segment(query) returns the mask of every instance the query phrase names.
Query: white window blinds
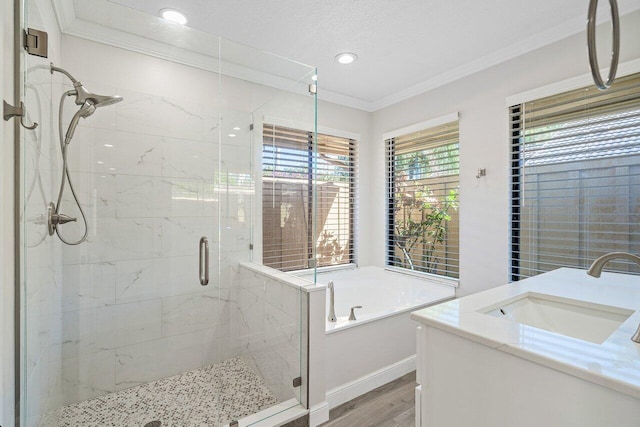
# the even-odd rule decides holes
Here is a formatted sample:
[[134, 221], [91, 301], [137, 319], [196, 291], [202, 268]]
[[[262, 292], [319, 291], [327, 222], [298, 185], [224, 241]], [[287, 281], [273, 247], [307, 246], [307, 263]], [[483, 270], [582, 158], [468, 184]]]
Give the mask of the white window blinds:
[[458, 122], [456, 121], [413, 133], [392, 138], [386, 140], [387, 176], [387, 265], [454, 278], [458, 277], [459, 258], [458, 199], [459, 175], [459, 151]]
[[[600, 91], [593, 87], [576, 90], [510, 107], [512, 140], [511, 263], [511, 280], [515, 281], [561, 267], [587, 268], [593, 260], [604, 253], [616, 251], [640, 253], [640, 74], [617, 79], [610, 90]], [[607, 264], [610, 270], [636, 273], [640, 272], [637, 266], [621, 262]]]
[[319, 134], [317, 138], [317, 157], [313, 152], [313, 133], [274, 125], [265, 124], [263, 128], [263, 154], [262, 159], [263, 181], [263, 264], [285, 271], [313, 268], [314, 261], [317, 267], [344, 264], [354, 262], [354, 222], [356, 174], [356, 140]]

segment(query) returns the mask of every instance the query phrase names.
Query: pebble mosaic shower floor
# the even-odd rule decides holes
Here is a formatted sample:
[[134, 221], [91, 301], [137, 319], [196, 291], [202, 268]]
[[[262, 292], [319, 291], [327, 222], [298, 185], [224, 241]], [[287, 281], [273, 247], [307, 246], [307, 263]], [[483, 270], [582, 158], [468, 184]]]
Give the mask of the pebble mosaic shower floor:
[[218, 427], [271, 406], [278, 402], [260, 377], [248, 367], [242, 359], [238, 357], [213, 365], [99, 397], [62, 408], [58, 426], [63, 427], [102, 427], [106, 426], [121, 427], [142, 427], [149, 422], [159, 420], [162, 426], [205, 426]]

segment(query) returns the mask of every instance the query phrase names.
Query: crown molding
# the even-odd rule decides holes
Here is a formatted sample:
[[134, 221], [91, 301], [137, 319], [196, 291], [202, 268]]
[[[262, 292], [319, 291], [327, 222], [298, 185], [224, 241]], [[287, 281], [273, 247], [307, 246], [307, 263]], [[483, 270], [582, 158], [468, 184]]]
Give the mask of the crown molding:
[[[74, 0], [51, 0], [62, 33], [117, 47], [202, 69], [215, 72], [221, 72], [225, 75], [244, 79], [257, 83], [300, 94], [308, 94], [306, 82], [298, 82], [292, 86], [291, 80], [230, 62], [220, 61], [215, 57], [183, 49], [172, 49], [171, 54], [167, 54], [167, 43], [104, 26], [78, 17], [75, 12]], [[585, 19], [577, 18], [544, 32], [530, 37], [520, 42], [512, 44], [482, 57], [375, 101], [369, 101], [323, 89], [320, 83], [318, 90], [318, 99], [324, 101], [368, 112], [374, 112], [430, 91], [540, 48], [584, 31]], [[621, 16], [640, 10], [640, 5], [627, 5], [620, 7]], [[609, 16], [603, 22], [610, 20]]]
[[[520, 42], [512, 44], [480, 58], [405, 89], [371, 103], [372, 111], [376, 111], [413, 97], [430, 91], [455, 81], [474, 74], [504, 62], [579, 33], [585, 30], [585, 19], [577, 18], [539, 34], [530, 37]], [[626, 6], [619, 9], [620, 17], [640, 9], [640, 5]], [[610, 21], [610, 17], [603, 21], [606, 22]]]
[[75, 8], [73, 0], [51, 0], [51, 1], [60, 31], [64, 33], [65, 28], [69, 27], [77, 18], [75, 12]]

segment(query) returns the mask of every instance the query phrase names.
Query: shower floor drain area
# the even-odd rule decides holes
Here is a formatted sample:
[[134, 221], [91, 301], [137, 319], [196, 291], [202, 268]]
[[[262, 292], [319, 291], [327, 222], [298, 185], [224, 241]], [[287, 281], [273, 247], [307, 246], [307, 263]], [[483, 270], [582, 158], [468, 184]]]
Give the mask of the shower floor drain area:
[[249, 368], [241, 358], [233, 358], [217, 364], [109, 394], [62, 408], [58, 424], [45, 424], [49, 427], [55, 425], [62, 427], [102, 427], [106, 425], [127, 427], [136, 426], [153, 427], [176, 426], [186, 427], [197, 426], [220, 427], [232, 420], [241, 418], [272, 406], [278, 402], [259, 376]]

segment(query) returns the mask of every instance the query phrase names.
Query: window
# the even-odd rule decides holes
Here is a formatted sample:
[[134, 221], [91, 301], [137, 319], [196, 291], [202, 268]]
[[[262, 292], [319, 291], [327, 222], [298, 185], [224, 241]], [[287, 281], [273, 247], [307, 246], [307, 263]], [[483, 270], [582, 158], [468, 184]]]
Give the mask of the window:
[[[600, 91], [593, 87], [576, 90], [510, 107], [512, 140], [511, 259], [511, 280], [515, 281], [561, 267], [587, 268], [594, 259], [608, 252], [618, 251], [640, 253], [640, 74], [618, 79], [613, 87], [606, 91]], [[621, 262], [607, 264], [612, 271], [640, 273], [637, 266]]]
[[459, 153], [458, 122], [455, 121], [386, 140], [387, 166], [387, 265], [454, 278], [458, 277], [459, 264], [458, 199], [459, 177]]
[[263, 128], [263, 152], [262, 159], [263, 181], [263, 264], [284, 271], [305, 269], [313, 267], [314, 261], [317, 267], [354, 263], [354, 225], [356, 161], [356, 140], [319, 134], [317, 138], [317, 157], [313, 152], [313, 133], [284, 127], [265, 124]]

